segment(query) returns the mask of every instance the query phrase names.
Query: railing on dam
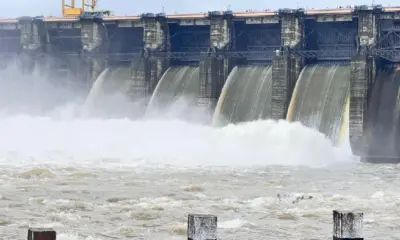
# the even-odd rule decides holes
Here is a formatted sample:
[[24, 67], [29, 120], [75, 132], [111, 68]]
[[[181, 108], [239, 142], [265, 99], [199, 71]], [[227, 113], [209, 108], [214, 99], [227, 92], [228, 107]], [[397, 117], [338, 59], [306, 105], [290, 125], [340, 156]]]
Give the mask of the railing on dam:
[[[278, 49], [273, 51], [235, 51], [213, 52], [160, 52], [148, 53], [144, 51], [125, 53], [92, 53], [86, 52], [78, 53], [74, 52], [68, 53], [64, 52], [54, 53], [50, 55], [93, 57], [104, 57], [110, 60], [114, 60], [124, 62], [128, 62], [137, 57], [144, 57], [186, 60], [199, 60], [207, 57], [228, 58], [242, 58], [271, 61], [273, 57], [282, 55], [295, 56], [306, 58], [311, 58], [329, 60], [349, 60], [360, 53], [356, 50], [292, 50], [282, 51]], [[380, 57], [388, 60], [392, 62], [400, 62], [400, 49], [372, 49], [362, 53], [372, 57]], [[0, 58], [4, 58], [17, 56], [23, 52], [0, 52]], [[45, 53], [32, 53], [32, 55], [37, 54], [42, 56], [47, 54]]]
[[[363, 228], [364, 222], [363, 217], [363, 213], [359, 212], [345, 212], [334, 210], [333, 213], [333, 240], [363, 240]], [[217, 216], [212, 215], [194, 214], [189, 214], [187, 224], [187, 240], [215, 240], [219, 239], [217, 235]], [[28, 231], [28, 240], [56, 240], [56, 233], [53, 229], [47, 228], [30, 228]]]

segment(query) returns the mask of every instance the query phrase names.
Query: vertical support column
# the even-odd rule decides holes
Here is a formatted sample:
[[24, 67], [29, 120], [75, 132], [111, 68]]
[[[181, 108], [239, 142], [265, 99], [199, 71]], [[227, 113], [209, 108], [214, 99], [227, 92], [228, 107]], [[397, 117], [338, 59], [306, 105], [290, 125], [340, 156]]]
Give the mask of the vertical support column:
[[350, 90], [350, 115], [349, 113], [350, 120], [349, 125], [350, 143], [354, 154], [361, 155], [363, 151], [362, 141], [363, 141], [368, 105], [369, 93], [372, 86], [372, 82], [375, 78], [375, 60], [368, 58], [368, 50], [375, 46], [377, 41], [377, 24], [376, 17], [373, 10], [361, 6], [354, 8], [358, 15], [358, 56], [352, 58], [351, 63]]
[[102, 21], [96, 21], [93, 19], [81, 19], [81, 38], [83, 50], [84, 58], [88, 65], [90, 70], [88, 82], [88, 87], [90, 88], [95, 80], [106, 67], [107, 65], [106, 55], [105, 54], [107, 50], [108, 36], [106, 27]]
[[226, 79], [231, 69], [231, 59], [219, 57], [218, 54], [231, 49], [232, 45], [232, 41], [233, 21], [232, 22], [233, 13], [230, 11], [223, 12], [219, 11], [209, 12], [210, 26], [210, 50], [208, 58], [200, 60], [200, 92], [198, 102], [199, 105], [214, 108], [218, 99]]
[[43, 45], [42, 43], [44, 30], [44, 24], [42, 20], [43, 19], [36, 19], [28, 17], [24, 17], [19, 19], [19, 25], [21, 33], [21, 37], [20, 42], [24, 51], [36, 51], [41, 49]]
[[350, 141], [352, 149], [354, 154], [358, 155], [362, 154], [363, 150], [362, 143], [364, 135], [364, 131], [365, 119], [367, 115], [367, 105], [369, 82], [369, 78], [371, 77], [369, 73], [368, 58], [366, 55], [358, 55], [360, 56], [353, 57], [351, 61], [350, 86], [350, 112], [349, 114], [350, 118], [349, 127]]
[[290, 101], [289, 92], [289, 87], [291, 79], [288, 74], [290, 70], [289, 61], [290, 57], [285, 54], [285, 55], [279, 51], [273, 60], [272, 65], [272, 107], [271, 105], [272, 111], [272, 119], [278, 120], [285, 118], [288, 106]]
[[194, 214], [190, 214], [188, 215], [187, 238], [189, 240], [217, 240], [217, 216], [212, 215]]
[[345, 212], [334, 210], [333, 213], [333, 240], [364, 240], [363, 235], [363, 213], [359, 212]]
[[[154, 90], [160, 79], [169, 66], [169, 60], [164, 54], [170, 51], [169, 28], [166, 19], [166, 15], [162, 13], [158, 14], [146, 13], [148, 14], [142, 14], [142, 22], [144, 30], [143, 38], [144, 46], [144, 57], [143, 61], [145, 81], [143, 87], [145, 88], [144, 95], [150, 95]], [[141, 85], [138, 82], [137, 85]]]
[[200, 60], [200, 92], [198, 100], [198, 104], [201, 106], [206, 106], [212, 108], [215, 106], [227, 76], [227, 71], [223, 71], [228, 68], [227, 64], [228, 60], [216, 56], [216, 54], [210, 54], [207, 58]]
[[21, 37], [20, 38], [20, 43], [22, 47], [22, 52], [20, 56], [19, 61], [21, 67], [22, 72], [32, 72], [34, 67], [35, 67], [35, 63], [43, 52], [46, 38], [45, 39], [46, 34], [43, 20], [38, 18], [24, 17], [18, 19], [18, 23], [20, 30]]
[[281, 50], [277, 50], [277, 54], [273, 60], [272, 65], [272, 118], [278, 120], [286, 117], [288, 107], [294, 87], [303, 65], [303, 60], [302, 58], [290, 55], [290, 51], [296, 49], [302, 49], [304, 43], [303, 39], [304, 35], [304, 30], [303, 17], [304, 13], [301, 9], [295, 12], [284, 9], [279, 11], [281, 20]]
[[53, 229], [49, 228], [29, 228], [27, 238], [27, 240], [56, 240], [56, 233]]

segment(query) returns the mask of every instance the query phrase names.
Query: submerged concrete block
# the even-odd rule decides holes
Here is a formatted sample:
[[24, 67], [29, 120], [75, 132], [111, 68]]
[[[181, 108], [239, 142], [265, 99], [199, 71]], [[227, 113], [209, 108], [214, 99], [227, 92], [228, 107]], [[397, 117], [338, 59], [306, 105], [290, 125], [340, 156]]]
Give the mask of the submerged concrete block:
[[188, 217], [188, 226], [187, 230], [188, 240], [217, 240], [217, 216], [210, 215], [194, 214], [189, 214]]
[[363, 213], [357, 212], [345, 212], [334, 210], [333, 213], [333, 240], [363, 240]]
[[30, 228], [28, 231], [28, 233], [27, 240], [56, 240], [56, 233], [53, 229], [49, 228]]

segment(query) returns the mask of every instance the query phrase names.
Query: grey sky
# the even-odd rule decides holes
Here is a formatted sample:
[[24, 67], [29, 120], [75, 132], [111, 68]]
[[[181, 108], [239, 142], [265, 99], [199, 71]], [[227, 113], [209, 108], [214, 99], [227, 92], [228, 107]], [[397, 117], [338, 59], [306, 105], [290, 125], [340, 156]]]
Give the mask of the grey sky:
[[[151, 12], [156, 13], [162, 11], [163, 7], [165, 12], [170, 13], [176, 12], [180, 13], [185, 12], [205, 12], [213, 10], [224, 10], [230, 5], [233, 11], [250, 9], [261, 10], [265, 9], [296, 8], [297, 6], [307, 8], [321, 8], [342, 6], [350, 4], [351, 5], [372, 4], [374, 1], [352, 0], [337, 0], [333, 1], [313, 0], [274, 0], [270, 1], [260, 0], [174, 0], [164, 0], [100, 0], [100, 8], [110, 10], [119, 15], [134, 15], [145, 12]], [[0, 0], [0, 17], [37, 16], [37, 15], [52, 16], [61, 16], [61, 0]], [[393, 6], [400, 4], [394, 0], [385, 0], [381, 2], [376, 2], [376, 4], [389, 5]]]

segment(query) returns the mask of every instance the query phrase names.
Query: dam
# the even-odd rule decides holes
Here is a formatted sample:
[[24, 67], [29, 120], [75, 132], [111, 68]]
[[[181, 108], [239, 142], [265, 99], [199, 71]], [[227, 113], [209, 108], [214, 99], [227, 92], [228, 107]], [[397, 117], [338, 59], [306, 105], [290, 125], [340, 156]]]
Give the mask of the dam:
[[86, 90], [91, 105], [102, 104], [97, 100], [98, 88], [103, 93], [121, 92], [135, 104], [141, 102], [143, 115], [167, 109], [181, 96], [189, 99], [190, 104], [211, 110], [210, 123], [216, 126], [265, 119], [297, 121], [324, 134], [336, 144], [340, 144], [345, 138], [349, 138], [353, 153], [360, 156], [362, 161], [378, 163], [391, 162], [400, 163], [400, 152], [397, 148], [400, 138], [399, 100], [400, 74], [400, 7], [367, 6], [363, 5], [350, 8], [316, 10], [296, 9], [280, 9], [276, 11], [248, 12], [212, 11], [205, 13], [167, 15], [163, 13], [146, 13], [136, 16], [106, 16], [100, 15], [73, 17], [22, 17], [15, 19], [0, 19], [0, 68], [4, 69], [16, 63], [21, 73], [29, 75], [38, 68], [60, 81], [74, 81], [73, 87]]

